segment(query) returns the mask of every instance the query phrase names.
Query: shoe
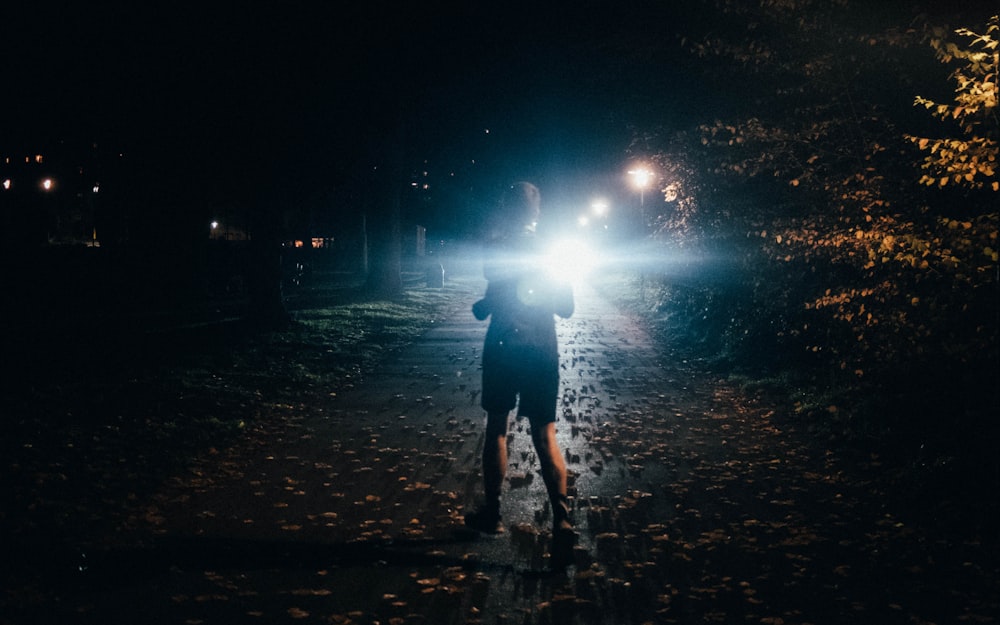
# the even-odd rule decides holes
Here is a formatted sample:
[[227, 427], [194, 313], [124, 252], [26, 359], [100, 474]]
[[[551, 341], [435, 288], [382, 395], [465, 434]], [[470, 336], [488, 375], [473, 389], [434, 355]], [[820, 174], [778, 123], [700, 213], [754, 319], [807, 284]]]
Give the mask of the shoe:
[[552, 542], [550, 553], [550, 561], [552, 568], [564, 568], [573, 562], [573, 552], [578, 540], [578, 535], [574, 529], [568, 497], [564, 495], [557, 497], [553, 502], [553, 519]]
[[574, 562], [573, 552], [578, 540], [578, 535], [571, 525], [564, 523], [554, 527], [552, 535], [552, 543], [550, 553], [550, 564], [553, 569], [558, 569], [565, 568]]
[[483, 533], [494, 534], [499, 534], [504, 532], [504, 528], [501, 520], [501, 516], [498, 511], [487, 508], [481, 508], [465, 515], [464, 520], [466, 527]]

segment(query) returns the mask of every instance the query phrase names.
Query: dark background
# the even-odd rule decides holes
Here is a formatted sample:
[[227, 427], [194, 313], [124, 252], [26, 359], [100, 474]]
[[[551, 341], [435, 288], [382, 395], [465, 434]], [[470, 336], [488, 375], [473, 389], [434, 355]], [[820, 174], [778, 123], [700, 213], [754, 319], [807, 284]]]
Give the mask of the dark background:
[[250, 8], [230, 4], [203, 6], [36, 6], [13, 9], [6, 21], [2, 146], [34, 151], [59, 142], [95, 143], [123, 152], [151, 192], [149, 201], [167, 203], [167, 197], [197, 198], [201, 203], [267, 195], [286, 198], [340, 189], [382, 158], [395, 121], [402, 119], [406, 166], [460, 187], [480, 189], [484, 202], [503, 183], [527, 177], [538, 182], [550, 197], [587, 193], [619, 174], [632, 132], [646, 123], [686, 123], [708, 103], [723, 104], [727, 94], [701, 92], [677, 60], [662, 59], [676, 49], [676, 34], [694, 18], [663, 3], [625, 9], [605, 3], [447, 7], [369, 3], [360, 6], [297, 2]]

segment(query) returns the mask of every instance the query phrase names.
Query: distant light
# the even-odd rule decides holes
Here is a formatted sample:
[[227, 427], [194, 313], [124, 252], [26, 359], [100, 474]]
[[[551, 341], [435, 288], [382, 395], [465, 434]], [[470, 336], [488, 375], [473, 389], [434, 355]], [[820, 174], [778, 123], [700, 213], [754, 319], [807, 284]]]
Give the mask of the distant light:
[[50, 191], [54, 188], [55, 184], [54, 180], [50, 178], [46, 178], [41, 181], [41, 188], [46, 191]]
[[99, 183], [95, 183], [95, 184], [92, 189], [92, 192], [96, 194], [97, 193], [98, 193], [100, 188]]
[[608, 204], [604, 199], [599, 199], [592, 202], [591, 207], [595, 215], [602, 216], [606, 214], [608, 210]]
[[219, 222], [217, 221], [212, 221], [210, 224], [211, 229], [214, 230], [218, 228], [219, 226]]
[[653, 177], [653, 173], [649, 170], [645, 168], [636, 168], [638, 169], [629, 170], [628, 174], [632, 176], [634, 183], [638, 188], [643, 189], [647, 186]]
[[12, 181], [8, 178], [9, 179], [4, 179], [2, 185], [5, 190], [7, 190], [11, 189], [12, 185]]

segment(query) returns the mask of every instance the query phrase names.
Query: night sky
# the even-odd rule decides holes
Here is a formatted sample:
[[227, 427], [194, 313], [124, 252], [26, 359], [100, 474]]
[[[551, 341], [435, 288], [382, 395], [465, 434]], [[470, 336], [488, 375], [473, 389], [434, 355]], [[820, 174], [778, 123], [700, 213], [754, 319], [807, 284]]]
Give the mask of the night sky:
[[17, 3], [5, 10], [2, 49], [4, 68], [0, 142], [3, 151], [39, 151], [61, 141], [121, 147], [164, 192], [183, 183], [192, 195], [299, 197], [338, 188], [384, 158], [395, 119], [402, 119], [405, 166], [441, 177], [454, 173], [485, 190], [519, 178], [536, 181], [549, 201], [579, 201], [621, 181], [631, 138], [637, 130], [690, 127], [740, 103], [741, 93], [703, 82], [708, 73], [680, 51], [680, 34], [716, 25], [684, 3], [489, 3], [455, 7], [454, 3], [337, 2], [285, 2], [277, 3], [133, 3], [66, 3]]
[[674, 107], [679, 118], [692, 101], [679, 95], [680, 79], [669, 70], [674, 65], [645, 58], [644, 43], [671, 41], [681, 21], [665, 7], [630, 12], [602, 3], [549, 4], [544, 8], [519, 9], [516, 4], [439, 8], [421, 3], [288, 3], [255, 5], [209, 3], [190, 10], [176, 4], [95, 9], [82, 3], [57, 8], [38, 5], [16, 10], [6, 20], [2, 144], [28, 150], [66, 140], [115, 144], [153, 163], [160, 173], [214, 185], [309, 184], [353, 175], [359, 165], [378, 159], [392, 118], [403, 114], [408, 161], [452, 171], [475, 162], [494, 171], [496, 180], [531, 178], [557, 193], [621, 167], [630, 129], [654, 113], [636, 93], [667, 90], [659, 107]]

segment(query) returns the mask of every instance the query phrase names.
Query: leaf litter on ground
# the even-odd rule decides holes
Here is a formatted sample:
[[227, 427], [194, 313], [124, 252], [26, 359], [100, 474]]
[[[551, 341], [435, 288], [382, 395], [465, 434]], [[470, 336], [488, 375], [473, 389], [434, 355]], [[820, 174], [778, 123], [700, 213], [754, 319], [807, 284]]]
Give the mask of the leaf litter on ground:
[[443, 288], [408, 287], [400, 297], [391, 300], [371, 298], [359, 290], [319, 286], [299, 292], [289, 305], [295, 322], [283, 330], [264, 333], [244, 333], [229, 322], [147, 332], [132, 327], [114, 342], [127, 343], [129, 348], [74, 354], [71, 345], [54, 346], [51, 354], [39, 356], [63, 363], [46, 375], [5, 393], [0, 447], [5, 455], [0, 468], [6, 496], [0, 520], [4, 536], [20, 536], [29, 546], [37, 541], [70, 544], [85, 542], [113, 527], [144, 494], [197, 456], [216, 453], [253, 427], [273, 428], [296, 415], [313, 394], [331, 395], [359, 384], [386, 356], [408, 344], [480, 289], [476, 279], [447, 280]]

